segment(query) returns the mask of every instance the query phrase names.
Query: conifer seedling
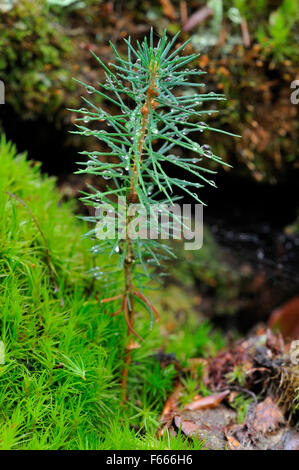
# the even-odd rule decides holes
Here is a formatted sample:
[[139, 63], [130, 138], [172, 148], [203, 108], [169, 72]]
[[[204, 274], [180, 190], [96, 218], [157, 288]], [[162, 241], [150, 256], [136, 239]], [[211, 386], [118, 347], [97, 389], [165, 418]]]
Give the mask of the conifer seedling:
[[[212, 111], [203, 107], [204, 102], [225, 99], [221, 94], [200, 92], [204, 85], [197, 80], [205, 73], [189, 65], [196, 63], [199, 54], [184, 55], [188, 42], [177, 44], [178, 33], [169, 41], [165, 32], [155, 46], [153, 30], [148, 38], [133, 47], [130, 39], [124, 39], [128, 52], [125, 59], [111, 43], [117, 62], [106, 64], [91, 51], [96, 60], [105, 71], [105, 83], [99, 83], [97, 88], [80, 82], [89, 94], [100, 97], [103, 103], [103, 108], [88, 98], [83, 97], [85, 107], [74, 111], [79, 114], [76, 133], [92, 137], [101, 142], [101, 151], [85, 151], [80, 153], [87, 156], [86, 161], [79, 163], [83, 167], [77, 172], [103, 178], [104, 183], [97, 187], [89, 186], [89, 192], [82, 195], [83, 202], [96, 210], [95, 215], [85, 218], [95, 226], [87, 235], [96, 240], [92, 251], [106, 256], [107, 262], [106, 266], [96, 266], [93, 271], [94, 276], [101, 279], [103, 285], [109, 292], [109, 297], [101, 300], [104, 305], [111, 302], [116, 304], [114, 315], [124, 315], [128, 329], [128, 337], [122, 381], [123, 399], [126, 400], [126, 385], [132, 349], [136, 346], [136, 341], [143, 341], [135, 326], [135, 314], [138, 307], [149, 314], [152, 323], [159, 314], [143, 291], [155, 272], [161, 272], [160, 264], [173, 255], [170, 246], [157, 239], [132, 235], [128, 229], [135, 216], [127, 209], [133, 204], [139, 204], [149, 213], [153, 215], [159, 237], [163, 238], [163, 224], [160, 219], [161, 211], [170, 221], [170, 226], [174, 231], [178, 224], [184, 226], [184, 220], [177, 220], [172, 210], [173, 205], [179, 203], [184, 193], [198, 204], [202, 204], [197, 191], [205, 184], [216, 186], [210, 175], [216, 172], [205, 165], [205, 160], [212, 160], [217, 163], [225, 164], [220, 157], [214, 154], [210, 147], [201, 142], [205, 130], [228, 133], [207, 125], [205, 118]], [[125, 222], [121, 229], [117, 227], [115, 236], [97, 236], [97, 228], [102, 219], [98, 214], [99, 207], [112, 207], [113, 215], [120, 215]], [[120, 214], [119, 200], [125, 201], [125, 213]], [[162, 205], [164, 210], [153, 211], [154, 207]], [[113, 224], [111, 219], [111, 224], [106, 222], [108, 232]], [[148, 230], [147, 219], [143, 229]]]

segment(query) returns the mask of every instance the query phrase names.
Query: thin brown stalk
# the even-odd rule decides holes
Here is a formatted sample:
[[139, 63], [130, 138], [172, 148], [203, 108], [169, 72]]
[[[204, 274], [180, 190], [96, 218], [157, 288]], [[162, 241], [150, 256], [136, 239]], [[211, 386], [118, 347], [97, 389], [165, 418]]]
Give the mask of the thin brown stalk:
[[101, 299], [101, 301], [99, 302], [104, 303], [110, 302], [121, 298], [124, 296], [122, 294], [108, 298]]
[[160, 319], [160, 316], [157, 310], [145, 296], [138, 290], [136, 290], [135, 293], [135, 295], [145, 302], [152, 312], [155, 314], [157, 321]]
[[[150, 109], [155, 109], [158, 103], [156, 98], [159, 94], [156, 88], [156, 81], [157, 63], [153, 62], [151, 66], [151, 76], [146, 98], [145, 102], [141, 109], [142, 118], [141, 121], [141, 127], [137, 150], [132, 167], [132, 174], [128, 199], [128, 204], [138, 203], [139, 199], [137, 189], [139, 182], [138, 168], [141, 164], [144, 144], [146, 138]], [[133, 284], [132, 277], [132, 272], [133, 256], [131, 239], [127, 230], [126, 238], [127, 249], [124, 266], [125, 288], [123, 296], [123, 300], [125, 318], [128, 326], [128, 333], [129, 345], [132, 340], [130, 336], [133, 334], [142, 341], [144, 340], [138, 335], [134, 329], [134, 293], [136, 289]], [[127, 390], [127, 379], [129, 366], [131, 362], [131, 348], [127, 348], [127, 353], [125, 359], [125, 365], [122, 377], [122, 402], [126, 402]], [[128, 215], [126, 221], [126, 227], [128, 227], [133, 217]]]
[[245, 18], [243, 18], [241, 24], [241, 29], [243, 42], [245, 47], [250, 47], [251, 42], [248, 27], [247, 22]]
[[[50, 252], [47, 240], [42, 230], [38, 221], [30, 209], [27, 205], [24, 200], [12, 193], [8, 191], [5, 192], [9, 195], [9, 196], [13, 198], [23, 205], [31, 217], [39, 232], [44, 242], [48, 267], [51, 279], [54, 286], [55, 292], [59, 292], [59, 288], [53, 271], [51, 263]], [[62, 307], [64, 305], [64, 301], [62, 297], [60, 301]]]

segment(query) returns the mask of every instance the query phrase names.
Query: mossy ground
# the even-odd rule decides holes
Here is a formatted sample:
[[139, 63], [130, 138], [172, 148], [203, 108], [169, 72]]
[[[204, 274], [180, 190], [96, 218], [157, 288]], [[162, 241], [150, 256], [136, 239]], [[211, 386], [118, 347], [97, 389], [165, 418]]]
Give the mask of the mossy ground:
[[[172, 364], [163, 368], [153, 355], [163, 346], [166, 352], [174, 352], [181, 361], [197, 354], [206, 354], [223, 343], [221, 337], [211, 333], [211, 327], [205, 323], [200, 324], [194, 316], [182, 319], [172, 319], [171, 334], [169, 328], [169, 311], [162, 312], [161, 326], [156, 325], [150, 332], [148, 318], [137, 318], [138, 331], [145, 337], [145, 344], [135, 350], [129, 376], [127, 405], [121, 408], [120, 376], [123, 363], [123, 350], [126, 339], [126, 326], [123, 318], [109, 316], [97, 302], [96, 293], [100, 298], [106, 295], [98, 280], [93, 284], [87, 272], [92, 266], [88, 240], [82, 236], [88, 228], [74, 215], [74, 202], [62, 203], [53, 178], [40, 175], [39, 164], [28, 162], [25, 155], [17, 155], [14, 147], [2, 136], [0, 147], [0, 206], [1, 210], [0, 235], [0, 337], [5, 349], [4, 363], [0, 367], [0, 449], [167, 449], [201, 448], [201, 441], [191, 444], [179, 435], [175, 438], [165, 435], [162, 440], [156, 437], [159, 416], [167, 396], [172, 389], [177, 372]], [[59, 290], [55, 291], [47, 260], [45, 243], [32, 217], [24, 206], [7, 191], [24, 201], [38, 222], [48, 244], [51, 264]], [[95, 262], [100, 265], [100, 255]]]

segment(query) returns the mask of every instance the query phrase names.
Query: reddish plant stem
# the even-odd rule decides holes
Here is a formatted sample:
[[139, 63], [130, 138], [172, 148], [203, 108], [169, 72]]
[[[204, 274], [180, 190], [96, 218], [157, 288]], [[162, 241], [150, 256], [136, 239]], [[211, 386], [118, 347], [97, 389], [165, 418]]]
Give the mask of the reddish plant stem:
[[[135, 289], [132, 278], [132, 266], [134, 261], [132, 247], [132, 242], [128, 233], [128, 229], [132, 216], [127, 215], [126, 222], [126, 239], [127, 249], [124, 266], [125, 288], [123, 296], [124, 313], [128, 327], [127, 335], [128, 339], [128, 345], [126, 349], [125, 363], [122, 375], [122, 403], [125, 403], [127, 398], [127, 380], [130, 363], [131, 363], [132, 355], [130, 346], [132, 342], [132, 333], [142, 341], [144, 340], [134, 331], [134, 293]], [[142, 117], [140, 135], [137, 148], [132, 167], [132, 174], [128, 199], [128, 205], [138, 203], [139, 199], [137, 189], [139, 181], [138, 170], [138, 164], [140, 166], [142, 159], [143, 148], [147, 132], [150, 109], [154, 109], [158, 105], [156, 98], [158, 95], [156, 88], [155, 76], [158, 64], [154, 62], [151, 67], [151, 71], [150, 84], [147, 93], [146, 100], [141, 110]]]

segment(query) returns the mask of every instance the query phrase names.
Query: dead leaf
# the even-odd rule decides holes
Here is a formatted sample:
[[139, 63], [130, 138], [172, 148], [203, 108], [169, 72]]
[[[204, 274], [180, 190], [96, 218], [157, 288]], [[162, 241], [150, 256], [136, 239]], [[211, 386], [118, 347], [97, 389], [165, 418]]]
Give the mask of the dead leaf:
[[282, 412], [276, 403], [272, 399], [271, 397], [267, 397], [264, 401], [256, 405], [253, 416], [251, 427], [251, 432], [254, 432], [258, 434], [261, 433], [265, 435], [276, 432], [280, 426], [280, 425], [284, 424], [284, 417]]
[[230, 424], [225, 427], [224, 431], [228, 444], [229, 449], [233, 450], [231, 443], [235, 440], [239, 442], [239, 446], [236, 446], [241, 450], [267, 450], [282, 449], [287, 445], [297, 445], [296, 436], [289, 434], [282, 412], [276, 403], [268, 396], [266, 399], [258, 404], [251, 404], [248, 409], [245, 420], [243, 424]]
[[164, 422], [168, 421], [172, 417], [174, 413], [177, 408], [179, 399], [181, 392], [181, 385], [179, 381], [178, 381], [175, 386], [174, 390], [167, 400], [165, 404], [160, 418], [162, 422]]
[[174, 419], [175, 424], [178, 429], [182, 429], [181, 430], [185, 435], [189, 437], [193, 435], [194, 435], [194, 433], [200, 429], [200, 426], [190, 420], [182, 420], [180, 416], [175, 416]]
[[183, 410], [177, 413], [173, 420], [174, 424], [173, 429], [177, 432], [179, 428], [186, 436], [201, 440], [205, 443], [204, 447], [210, 450], [218, 450], [225, 449], [228, 444], [223, 431], [224, 427], [236, 420], [236, 412], [220, 403], [219, 406], [213, 409], [208, 408], [195, 411], [191, 411]]
[[225, 390], [225, 391], [212, 395], [205, 397], [203, 397], [199, 399], [194, 401], [186, 406], [186, 409], [192, 411], [208, 408], [213, 408], [217, 407], [230, 392], [229, 390]]
[[299, 295], [287, 302], [277, 309], [273, 311], [270, 317], [268, 324], [270, 328], [278, 328], [281, 332], [284, 338], [291, 339], [299, 339]]

